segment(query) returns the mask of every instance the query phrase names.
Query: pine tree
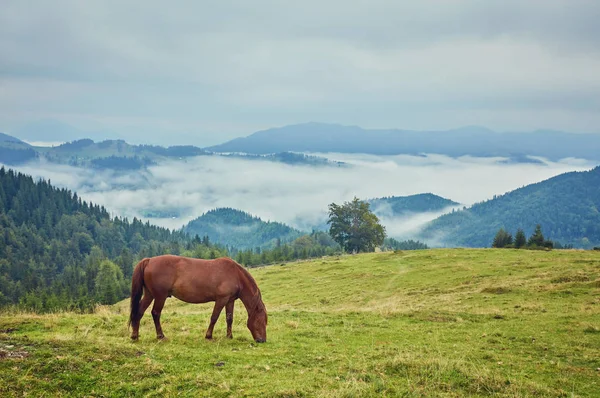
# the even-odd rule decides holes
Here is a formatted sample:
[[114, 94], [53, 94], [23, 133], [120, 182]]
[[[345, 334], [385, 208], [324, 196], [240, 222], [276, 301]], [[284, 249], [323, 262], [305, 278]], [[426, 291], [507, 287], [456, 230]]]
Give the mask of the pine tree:
[[545, 241], [544, 237], [542, 233], [541, 226], [540, 224], [537, 224], [533, 235], [529, 238], [528, 242], [528, 246], [533, 247], [543, 247]]
[[503, 228], [500, 228], [493, 240], [492, 247], [497, 248], [503, 248], [507, 246], [512, 245], [513, 241], [512, 235], [504, 230]]
[[525, 234], [523, 230], [519, 228], [517, 231], [515, 238], [515, 248], [520, 248], [524, 247], [527, 243], [527, 240]]

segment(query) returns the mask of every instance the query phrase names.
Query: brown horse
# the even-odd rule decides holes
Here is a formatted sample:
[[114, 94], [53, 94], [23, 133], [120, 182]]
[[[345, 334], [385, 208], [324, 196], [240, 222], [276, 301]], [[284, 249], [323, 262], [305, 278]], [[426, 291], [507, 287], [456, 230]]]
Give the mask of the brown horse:
[[158, 339], [165, 338], [160, 323], [160, 316], [167, 297], [173, 296], [188, 303], [204, 303], [215, 300], [215, 304], [206, 335], [206, 339], [212, 339], [213, 328], [223, 308], [226, 307], [227, 337], [232, 338], [232, 326], [235, 300], [240, 298], [248, 313], [247, 326], [256, 342], [266, 342], [267, 313], [258, 286], [250, 273], [232, 259], [222, 258], [211, 260], [196, 259], [170, 255], [142, 259], [134, 269], [132, 280], [131, 307], [129, 323], [133, 328], [131, 339], [138, 340], [140, 321], [144, 313], [154, 299], [154, 304], [151, 312], [154, 322]]

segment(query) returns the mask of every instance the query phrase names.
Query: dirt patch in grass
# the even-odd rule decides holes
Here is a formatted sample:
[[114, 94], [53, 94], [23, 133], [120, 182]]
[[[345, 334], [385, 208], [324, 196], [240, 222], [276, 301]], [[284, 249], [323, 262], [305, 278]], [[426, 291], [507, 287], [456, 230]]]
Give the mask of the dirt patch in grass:
[[420, 320], [430, 322], [443, 322], [441, 323], [450, 322], [457, 322], [457, 318], [456, 315], [438, 312], [431, 313], [414, 313], [413, 317]]
[[25, 358], [29, 356], [29, 352], [24, 350], [25, 347], [22, 347], [9, 340], [4, 342], [4, 344], [0, 345], [0, 360], [15, 359], [21, 359]]
[[497, 287], [487, 287], [481, 290], [481, 293], [502, 294], [505, 294], [511, 292], [511, 289], [507, 287], [499, 286], [495, 286]]
[[600, 328], [593, 326], [594, 325], [590, 325], [583, 329], [584, 333], [593, 334], [600, 334]]
[[587, 287], [596, 288], [600, 288], [600, 279], [598, 279], [596, 280], [591, 282], [585, 285], [589, 286]]
[[11, 351], [0, 349], [0, 360], [9, 359], [21, 359], [25, 358], [29, 356], [29, 352], [25, 351]]
[[590, 280], [591, 279], [588, 275], [582, 274], [572, 274], [568, 275], [563, 275], [559, 277], [555, 278], [551, 280], [551, 283], [558, 284], [564, 283], [581, 282], [586, 282]]

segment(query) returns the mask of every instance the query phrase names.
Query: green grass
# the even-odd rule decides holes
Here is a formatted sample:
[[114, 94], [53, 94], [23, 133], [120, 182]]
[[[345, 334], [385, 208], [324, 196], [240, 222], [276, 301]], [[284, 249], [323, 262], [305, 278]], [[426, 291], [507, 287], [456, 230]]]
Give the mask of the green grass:
[[255, 344], [245, 326], [246, 316], [241, 303], [236, 305], [233, 340], [226, 339], [224, 316], [218, 322], [212, 342], [203, 339], [212, 305], [188, 305], [170, 298], [163, 312], [163, 329], [169, 340], [156, 342], [151, 316], [143, 317], [140, 342], [130, 342], [127, 326], [127, 302], [99, 309], [96, 314], [0, 314], [0, 396], [209, 396], [213, 397], [264, 396], [282, 397], [431, 396], [454, 397], [475, 396], [599, 397], [600, 391], [600, 253], [588, 251], [541, 251], [444, 249], [327, 258], [253, 270], [269, 312], [268, 343]]

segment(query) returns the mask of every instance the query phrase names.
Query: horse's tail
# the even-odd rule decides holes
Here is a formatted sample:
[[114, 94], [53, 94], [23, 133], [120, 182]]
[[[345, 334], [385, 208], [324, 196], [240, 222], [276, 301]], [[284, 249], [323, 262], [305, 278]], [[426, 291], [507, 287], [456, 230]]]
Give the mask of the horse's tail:
[[144, 271], [150, 259], [148, 258], [143, 258], [135, 267], [133, 272], [132, 281], [131, 293], [130, 314], [129, 321], [128, 325], [130, 326], [139, 312], [139, 306], [143, 291], [144, 283]]

